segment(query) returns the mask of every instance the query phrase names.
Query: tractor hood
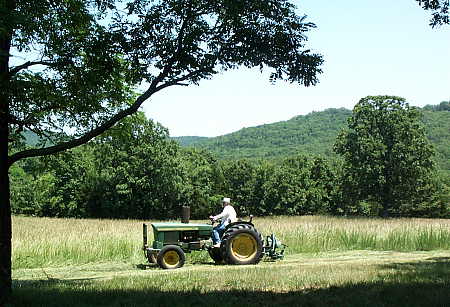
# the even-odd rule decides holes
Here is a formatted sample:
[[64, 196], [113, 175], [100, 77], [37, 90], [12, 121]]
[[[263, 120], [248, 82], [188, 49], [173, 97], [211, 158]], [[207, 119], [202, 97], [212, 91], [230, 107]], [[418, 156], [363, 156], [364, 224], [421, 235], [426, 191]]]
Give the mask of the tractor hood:
[[163, 231], [196, 231], [194, 230], [203, 231], [208, 231], [208, 232], [212, 231], [213, 226], [208, 224], [204, 224], [184, 223], [154, 223], [152, 224], [151, 224], [154, 230], [158, 232]]

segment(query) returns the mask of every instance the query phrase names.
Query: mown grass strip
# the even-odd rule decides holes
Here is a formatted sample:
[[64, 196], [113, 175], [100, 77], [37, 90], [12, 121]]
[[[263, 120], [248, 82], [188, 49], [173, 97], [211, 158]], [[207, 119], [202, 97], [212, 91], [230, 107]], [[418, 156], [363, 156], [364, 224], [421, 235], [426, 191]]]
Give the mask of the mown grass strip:
[[[405, 253], [360, 251], [352, 252], [322, 254], [316, 258], [297, 256], [289, 256], [284, 262], [266, 263], [256, 266], [218, 266], [201, 264], [188, 266], [174, 271], [167, 271], [158, 269], [138, 270], [127, 265], [116, 266], [105, 264], [92, 267], [94, 275], [79, 275], [80, 271], [67, 275], [64, 268], [51, 268], [43, 278], [31, 279], [31, 272], [22, 272], [21, 278], [14, 281], [14, 306], [63, 306], [75, 302], [79, 306], [272, 306], [280, 304], [291, 306], [446, 306], [450, 300], [450, 257], [448, 252], [427, 252]], [[122, 271], [120, 276], [110, 275]], [[89, 270], [88, 266], [82, 269]]]

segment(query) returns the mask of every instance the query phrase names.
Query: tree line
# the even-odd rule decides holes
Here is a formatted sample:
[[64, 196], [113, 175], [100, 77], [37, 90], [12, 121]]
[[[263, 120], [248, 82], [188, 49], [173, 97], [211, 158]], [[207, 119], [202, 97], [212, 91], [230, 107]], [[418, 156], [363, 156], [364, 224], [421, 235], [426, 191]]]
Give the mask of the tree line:
[[[234, 160], [243, 158], [252, 159], [256, 158], [273, 159], [285, 158], [300, 153], [307, 155], [320, 155], [330, 157], [338, 157], [333, 150], [333, 145], [340, 130], [346, 126], [347, 118], [352, 115], [352, 111], [344, 108], [338, 109], [327, 109], [323, 111], [297, 116], [289, 120], [247, 128], [222, 136], [208, 138], [204, 137], [174, 137], [183, 146], [191, 146], [208, 150], [216, 154], [218, 158]], [[444, 101], [437, 105], [428, 105], [418, 110], [422, 113], [422, 120], [425, 126], [426, 135], [433, 145], [436, 152], [435, 158], [438, 169], [450, 175], [450, 102]]]
[[[224, 160], [216, 158], [212, 153], [203, 149], [181, 147], [177, 142], [169, 138], [167, 129], [153, 122], [140, 113], [126, 119], [109, 131], [85, 145], [57, 155], [23, 160], [11, 168], [11, 196], [13, 213], [40, 216], [103, 218], [178, 219], [182, 205], [190, 205], [192, 217], [201, 219], [220, 209], [220, 199], [225, 196], [231, 197], [239, 215], [310, 215], [315, 214], [384, 216], [449, 217], [449, 188], [444, 177], [440, 177], [433, 167], [432, 150], [423, 133], [417, 111], [405, 106], [403, 99], [380, 97], [374, 97], [388, 110], [379, 112], [379, 106], [369, 99], [361, 100], [349, 122], [348, 129], [342, 131], [335, 144], [335, 152], [342, 154], [343, 159], [330, 159], [319, 156], [299, 154], [275, 160], [259, 159]], [[384, 162], [383, 149], [387, 139], [392, 139], [395, 133], [399, 132], [388, 162]], [[392, 177], [383, 175], [387, 168], [391, 170]], [[367, 124], [371, 120], [375, 120], [378, 128]], [[360, 121], [367, 123], [365, 130], [361, 130]], [[376, 131], [390, 125], [390, 130]], [[408, 141], [408, 133], [416, 143]]]

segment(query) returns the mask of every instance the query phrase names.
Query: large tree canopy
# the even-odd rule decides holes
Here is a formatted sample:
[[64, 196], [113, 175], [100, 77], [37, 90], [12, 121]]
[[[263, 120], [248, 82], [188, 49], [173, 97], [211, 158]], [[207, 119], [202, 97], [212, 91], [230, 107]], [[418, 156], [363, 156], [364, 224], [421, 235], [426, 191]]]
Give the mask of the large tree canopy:
[[[76, 146], [109, 127], [119, 119], [137, 110], [141, 104], [153, 94], [169, 86], [196, 83], [221, 71], [241, 66], [252, 67], [267, 67], [272, 70], [271, 78], [298, 82], [308, 86], [316, 83], [322, 60], [321, 56], [311, 53], [303, 47], [306, 40], [305, 32], [315, 26], [296, 14], [294, 6], [287, 1], [200, 1], [196, 0], [176, 1], [85, 1], [81, 0], [61, 1], [38, 0], [17, 2], [16, 7], [2, 26], [11, 36], [11, 63], [8, 74], [10, 99], [9, 126], [12, 140], [19, 141], [22, 129], [28, 129], [52, 139], [52, 143], [59, 143], [61, 135], [71, 132], [75, 140], [49, 149], [31, 150], [13, 153], [9, 160], [9, 165], [21, 158], [51, 153], [70, 147]], [[139, 85], [145, 89], [141, 95], [134, 97], [130, 89]]]
[[[137, 111], [142, 104], [157, 92], [171, 86], [195, 84], [220, 72], [239, 67], [258, 67], [271, 70], [271, 81], [286, 80], [307, 86], [317, 84], [323, 57], [306, 49], [306, 33], [315, 26], [296, 12], [296, 8], [287, 0], [35, 0], [31, 1], [0, 0], [0, 256], [0, 277], [1, 299], [5, 298], [11, 288], [11, 228], [8, 169], [15, 162], [24, 158], [51, 154], [81, 145], [110, 128], [121, 119]], [[25, 149], [21, 132], [31, 130], [46, 140], [39, 148]]]
[[403, 204], [411, 206], [427, 199], [430, 195], [430, 187], [434, 166], [433, 159], [434, 151], [426, 137], [423, 125], [420, 120], [421, 114], [417, 109], [409, 107], [404, 98], [390, 96], [369, 96], [360, 100], [353, 110], [353, 114], [348, 121], [348, 128], [338, 136], [334, 150], [344, 158], [344, 176], [348, 185], [347, 196], [355, 201], [361, 200], [368, 201], [374, 201], [383, 207], [379, 214], [386, 215], [393, 212]]

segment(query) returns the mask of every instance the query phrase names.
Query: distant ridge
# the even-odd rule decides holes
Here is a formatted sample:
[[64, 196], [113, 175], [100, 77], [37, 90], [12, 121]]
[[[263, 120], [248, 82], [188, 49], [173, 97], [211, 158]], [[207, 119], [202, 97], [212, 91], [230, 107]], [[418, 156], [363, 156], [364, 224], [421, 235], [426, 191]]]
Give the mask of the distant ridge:
[[176, 140], [182, 146], [192, 146], [207, 139], [208, 139], [208, 137], [194, 136], [183, 136], [179, 137], [172, 137], [172, 139]]
[[[295, 154], [318, 155], [329, 157], [335, 156], [332, 149], [336, 137], [342, 128], [346, 127], [347, 120], [353, 111], [343, 108], [320, 111], [294, 117], [289, 120], [247, 128], [225, 135], [216, 137], [180, 137], [174, 138], [183, 146], [188, 146], [205, 149], [215, 153], [220, 159], [239, 159], [243, 158], [256, 159], [260, 158], [271, 159], [277, 159]], [[436, 149], [436, 159], [440, 168], [450, 172], [450, 109], [446, 101], [437, 106], [429, 105], [422, 109], [423, 119], [428, 137]]]
[[289, 120], [247, 128], [225, 135], [216, 137], [192, 139], [190, 136], [186, 142], [183, 137], [176, 138], [182, 146], [192, 146], [209, 150], [217, 154], [220, 158], [227, 159], [252, 158], [278, 158], [299, 153], [319, 155], [332, 155], [332, 145], [338, 133], [346, 124], [347, 118], [351, 115], [351, 111], [344, 108], [338, 109], [329, 109], [319, 112], [313, 112], [306, 115], [302, 115], [296, 116]]

